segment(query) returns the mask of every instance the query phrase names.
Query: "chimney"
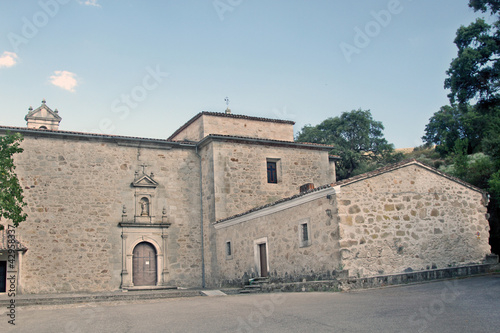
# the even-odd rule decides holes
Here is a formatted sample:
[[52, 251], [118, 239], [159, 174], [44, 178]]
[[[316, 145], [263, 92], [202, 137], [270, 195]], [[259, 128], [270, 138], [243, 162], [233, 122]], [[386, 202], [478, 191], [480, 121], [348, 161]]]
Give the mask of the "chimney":
[[307, 183], [301, 186], [300, 187], [300, 193], [302, 193], [310, 191], [314, 189], [314, 184], [312, 183]]

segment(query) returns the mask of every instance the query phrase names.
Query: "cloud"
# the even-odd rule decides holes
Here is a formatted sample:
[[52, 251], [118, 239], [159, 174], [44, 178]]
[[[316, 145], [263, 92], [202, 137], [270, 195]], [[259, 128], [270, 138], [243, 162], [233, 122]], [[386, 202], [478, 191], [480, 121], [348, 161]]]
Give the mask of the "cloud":
[[50, 76], [50, 82], [54, 85], [63, 89], [71, 92], [75, 92], [75, 88], [78, 84], [77, 77], [76, 79], [76, 74], [68, 71], [56, 71], [55, 70], [54, 75]]
[[18, 57], [16, 53], [5, 51], [0, 57], [0, 68], [5, 67], [11, 67], [15, 65], [17, 63], [17, 59]]
[[97, 3], [100, 0], [87, 0], [83, 1], [79, 1], [80, 4], [88, 6], [101, 7], [101, 5]]

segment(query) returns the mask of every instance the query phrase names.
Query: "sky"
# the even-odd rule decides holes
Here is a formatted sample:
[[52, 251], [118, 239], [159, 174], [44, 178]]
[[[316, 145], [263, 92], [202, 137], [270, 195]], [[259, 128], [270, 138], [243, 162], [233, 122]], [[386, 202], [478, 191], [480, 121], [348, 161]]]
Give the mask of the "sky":
[[453, 40], [457, 29], [483, 15], [468, 8], [468, 0], [370, 0], [348, 1], [322, 0], [161, 0], [150, 1], [128, 0], [56, 0], [25, 1], [4, 0], [0, 2], [0, 125], [24, 127], [28, 107], [38, 108], [44, 98], [51, 109], [57, 109], [62, 119], [60, 130], [165, 139], [200, 111], [225, 112], [227, 96], [233, 114], [295, 121], [295, 134], [307, 124], [316, 125], [343, 112], [360, 109], [370, 110], [374, 119], [383, 123], [385, 138], [397, 148], [419, 146], [430, 116], [449, 102], [443, 85], [450, 63], [457, 53]]

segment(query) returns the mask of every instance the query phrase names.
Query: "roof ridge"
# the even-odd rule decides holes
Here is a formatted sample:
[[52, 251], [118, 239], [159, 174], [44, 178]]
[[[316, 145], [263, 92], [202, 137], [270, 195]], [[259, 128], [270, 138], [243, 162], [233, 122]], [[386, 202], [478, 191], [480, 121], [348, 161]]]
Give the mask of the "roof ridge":
[[231, 114], [220, 112], [205, 111], [201, 111], [176, 130], [172, 135], [167, 138], [170, 140], [181, 132], [199, 118], [204, 115], [221, 117], [252, 120], [261, 121], [280, 123], [295, 125], [295, 121], [268, 118], [251, 116], [241, 115], [235, 114]]
[[244, 212], [228, 217], [219, 220], [213, 223], [216, 224], [221, 223], [225, 221], [229, 220], [249, 214], [253, 212], [261, 210], [270, 207], [286, 202], [302, 197], [309, 194], [329, 188], [334, 187], [330, 184], [326, 184], [303, 192], [301, 192], [292, 196], [286, 197], [270, 203], [264, 205], [258, 206]]
[[332, 186], [342, 186], [359, 181], [377, 176], [409, 165], [416, 164], [426, 168], [430, 171], [455, 182], [481, 193], [486, 193], [486, 191], [480, 188], [458, 178], [443, 172], [429, 165], [414, 158], [410, 159], [406, 159], [399, 162], [382, 167], [372, 171], [368, 172], [346, 179], [333, 183]]
[[13, 131], [18, 131], [22, 132], [48, 134], [64, 134], [78, 136], [87, 136], [99, 138], [114, 139], [112, 138], [121, 139], [129, 139], [149, 141], [168, 143], [182, 144], [189, 144], [196, 145], [192, 142], [180, 141], [172, 141], [167, 139], [151, 138], [129, 136], [121, 135], [107, 134], [103, 134], [86, 132], [68, 131], [62, 130], [42, 129], [36, 128], [20, 127], [8, 126], [0, 125], [0, 130]]
[[316, 188], [288, 197], [286, 197], [271, 203], [253, 208], [244, 212], [235, 215], [216, 221], [214, 224], [220, 223], [258, 211], [285, 202], [325, 189], [349, 184], [355, 182], [374, 177], [409, 165], [416, 164], [426, 168], [433, 172], [458, 183], [471, 189], [484, 194], [487, 192], [471, 184], [442, 172], [426, 164], [415, 159], [405, 159], [405, 160], [356, 176], [333, 183], [320, 186]]
[[216, 137], [231, 139], [251, 140], [254, 141], [266, 141], [280, 143], [299, 145], [315, 147], [335, 148], [335, 146], [331, 145], [313, 143], [305, 142], [290, 141], [271, 139], [265, 138], [251, 137], [241, 136], [222, 134], [209, 134], [204, 138], [200, 141], [200, 142], [206, 139], [207, 138], [218, 138]]

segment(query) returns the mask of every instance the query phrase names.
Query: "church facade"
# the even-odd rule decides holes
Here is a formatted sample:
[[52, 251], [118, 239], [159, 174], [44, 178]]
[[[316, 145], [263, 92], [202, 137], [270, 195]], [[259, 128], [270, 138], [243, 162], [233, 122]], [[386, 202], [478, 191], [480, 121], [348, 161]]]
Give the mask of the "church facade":
[[[326, 276], [341, 268], [359, 276], [398, 272], [410, 267], [415, 270], [478, 262], [490, 253], [485, 203], [488, 197], [482, 191], [421, 164], [414, 162], [345, 182], [335, 182], [335, 157], [328, 154], [332, 146], [293, 142], [293, 122], [223, 113], [200, 112], [165, 140], [62, 131], [58, 128], [61, 117], [43, 101], [39, 108], [28, 111], [26, 128], [0, 126], [0, 135], [10, 132], [18, 132], [24, 135], [24, 152], [15, 156], [16, 172], [24, 191], [28, 219], [15, 230], [18, 239], [16, 267], [18, 289], [25, 293], [89, 292], [174, 287], [210, 287], [241, 284], [243, 278], [261, 276], [293, 280]], [[5, 252], [0, 248], [0, 263], [6, 261]]]

